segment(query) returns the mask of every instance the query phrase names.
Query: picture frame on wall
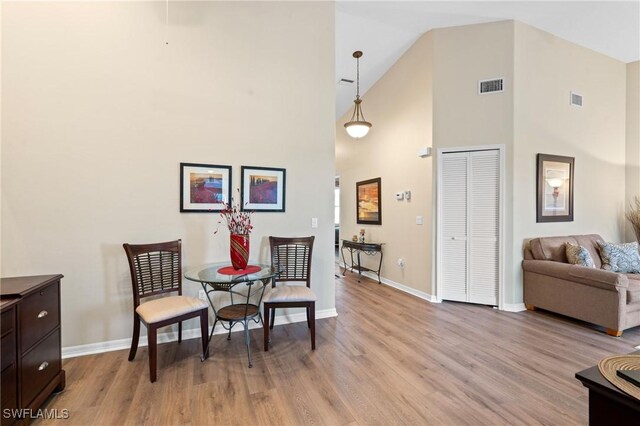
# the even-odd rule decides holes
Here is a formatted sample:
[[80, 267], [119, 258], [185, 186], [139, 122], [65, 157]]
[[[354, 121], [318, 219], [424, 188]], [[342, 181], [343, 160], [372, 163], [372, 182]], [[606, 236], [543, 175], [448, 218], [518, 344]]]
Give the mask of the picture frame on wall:
[[544, 154], [537, 154], [537, 211], [536, 220], [538, 223], [549, 222], [565, 222], [574, 220], [574, 165], [575, 161], [574, 157], [570, 157]]
[[221, 211], [224, 207], [224, 203], [230, 203], [231, 197], [232, 167], [225, 165], [197, 164], [198, 163], [180, 163], [180, 212], [193, 212], [202, 213], [216, 211]]
[[243, 211], [266, 212], [285, 212], [286, 192], [286, 169], [282, 168], [261, 167], [253, 166], [241, 166], [241, 208]]
[[382, 225], [381, 194], [381, 178], [377, 178], [356, 182], [357, 222], [359, 224]]

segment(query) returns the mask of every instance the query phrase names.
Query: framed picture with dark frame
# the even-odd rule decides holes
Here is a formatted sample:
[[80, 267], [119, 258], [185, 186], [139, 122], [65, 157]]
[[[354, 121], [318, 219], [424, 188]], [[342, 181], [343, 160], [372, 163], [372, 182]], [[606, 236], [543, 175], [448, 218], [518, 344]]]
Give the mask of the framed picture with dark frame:
[[382, 225], [381, 199], [381, 178], [375, 178], [363, 181], [356, 182], [357, 210], [357, 223], [361, 224]]
[[241, 166], [241, 208], [244, 212], [248, 210], [258, 212], [285, 212], [286, 190], [286, 169], [282, 168], [259, 167], [255, 166]]
[[559, 222], [574, 221], [574, 216], [573, 204], [574, 200], [574, 157], [561, 156], [544, 154], [537, 154], [537, 211], [536, 220], [538, 223], [543, 222]]
[[215, 211], [221, 211], [224, 207], [224, 203], [230, 203], [231, 195], [232, 166], [189, 163], [180, 163], [180, 212], [196, 212], [201, 213]]

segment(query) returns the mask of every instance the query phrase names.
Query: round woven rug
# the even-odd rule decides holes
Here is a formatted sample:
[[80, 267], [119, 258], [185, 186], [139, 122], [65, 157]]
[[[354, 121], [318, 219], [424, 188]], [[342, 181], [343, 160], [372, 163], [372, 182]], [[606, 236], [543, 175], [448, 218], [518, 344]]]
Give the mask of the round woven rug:
[[616, 370], [640, 370], [640, 355], [619, 355], [605, 358], [599, 362], [598, 367], [603, 376], [612, 384], [616, 387], [629, 395], [634, 397], [640, 400], [640, 387], [638, 387], [617, 375]]

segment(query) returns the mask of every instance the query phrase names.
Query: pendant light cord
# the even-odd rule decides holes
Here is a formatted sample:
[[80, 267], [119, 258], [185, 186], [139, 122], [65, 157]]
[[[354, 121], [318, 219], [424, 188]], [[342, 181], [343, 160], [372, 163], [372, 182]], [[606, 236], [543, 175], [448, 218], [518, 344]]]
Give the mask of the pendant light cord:
[[357, 99], [361, 98], [359, 96], [359, 58], [360, 57], [356, 58], [357, 62], [357, 81], [356, 79], [357, 85], [357, 94], [356, 99]]

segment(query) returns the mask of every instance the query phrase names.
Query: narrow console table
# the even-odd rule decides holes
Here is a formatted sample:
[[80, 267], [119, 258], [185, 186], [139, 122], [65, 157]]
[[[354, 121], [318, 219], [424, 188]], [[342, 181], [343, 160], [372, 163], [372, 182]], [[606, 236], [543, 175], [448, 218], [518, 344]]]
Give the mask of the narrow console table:
[[[360, 277], [363, 271], [368, 271], [376, 273], [378, 278], [378, 282], [381, 283], [380, 274], [383, 257], [382, 247], [383, 243], [379, 243], [367, 242], [363, 243], [346, 240], [343, 240], [341, 250], [344, 267], [343, 274], [344, 277], [348, 268], [352, 271], [357, 270]], [[372, 269], [362, 266], [361, 261], [361, 253], [371, 256], [379, 255], [379, 262], [377, 270]], [[345, 256], [345, 250], [350, 254], [350, 264], [347, 264]], [[354, 252], [356, 255], [356, 259], [354, 259]]]
[[38, 276], [4, 278], [0, 279], [1, 338], [1, 375], [2, 425], [10, 425], [23, 419], [27, 424], [30, 420], [29, 415], [36, 415], [38, 409], [54, 391], [62, 391], [65, 386], [65, 372], [61, 367], [60, 286], [61, 275], [44, 275]]
[[[581, 381], [583, 385], [589, 389], [589, 426], [595, 426], [616, 425], [620, 426], [640, 424], [640, 401], [621, 391], [612, 384], [601, 374], [597, 365], [574, 374], [576, 378]], [[640, 350], [632, 354], [635, 355], [640, 355]]]

